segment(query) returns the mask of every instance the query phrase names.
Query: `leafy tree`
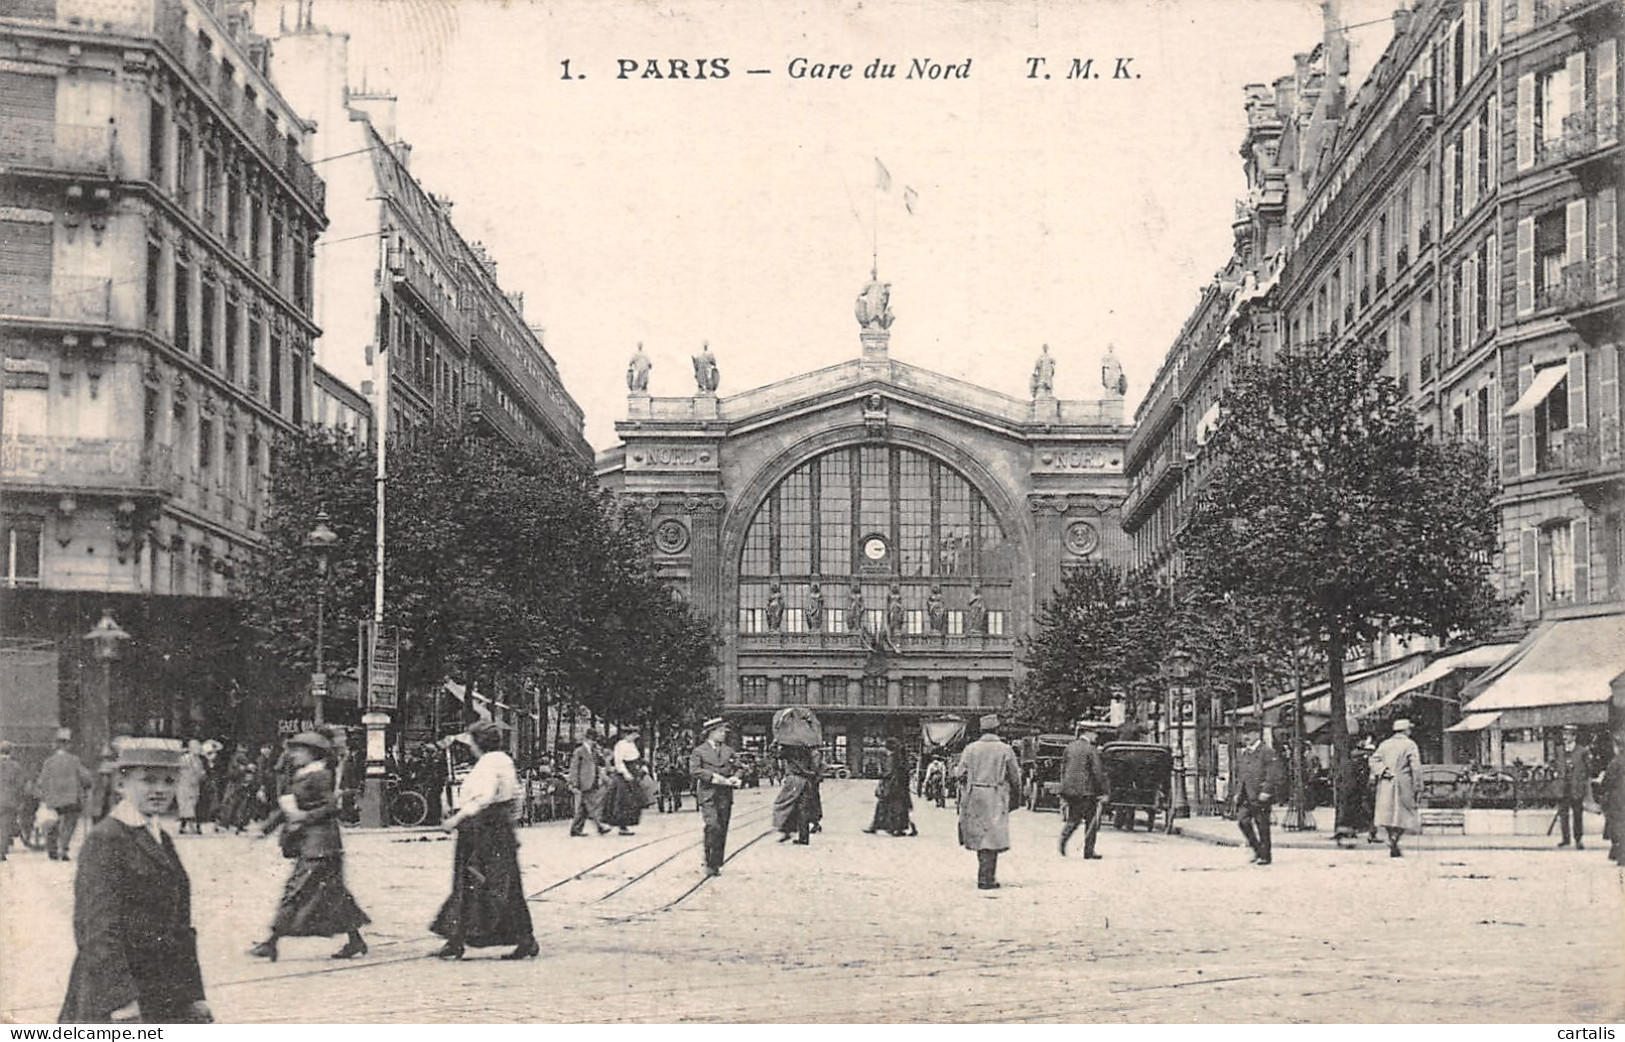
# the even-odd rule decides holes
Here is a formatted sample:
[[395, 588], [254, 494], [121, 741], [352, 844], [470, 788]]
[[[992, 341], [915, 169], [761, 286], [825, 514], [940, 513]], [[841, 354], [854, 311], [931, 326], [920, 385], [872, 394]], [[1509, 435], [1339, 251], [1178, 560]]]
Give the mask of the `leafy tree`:
[[[610, 497], [598, 490], [589, 469], [553, 450], [509, 447], [450, 427], [427, 430], [410, 445], [392, 446], [386, 511], [385, 622], [402, 626], [412, 644], [402, 663], [403, 683], [418, 690], [435, 689], [447, 677], [488, 692], [506, 690], [505, 700], [561, 697], [628, 718], [682, 713], [714, 696], [715, 638], [708, 623], [695, 617], [649, 572], [647, 547], [619, 523]], [[335, 664], [356, 661], [356, 619], [371, 618], [374, 565], [373, 457], [370, 452], [316, 429], [277, 445], [264, 552], [248, 577], [246, 593], [263, 648], [281, 661], [307, 669], [314, 656], [311, 628], [318, 578], [304, 538], [324, 505], [339, 542], [330, 555], [327, 658]]]
[[1040, 607], [1034, 631], [1020, 639], [1021, 655], [1028, 677], [1014, 698], [1017, 715], [1031, 716], [1053, 725], [1101, 713], [1109, 706], [1113, 691], [1122, 690], [1134, 701], [1161, 697], [1160, 665], [1172, 644], [1171, 613], [1167, 589], [1148, 583], [1127, 581], [1116, 568], [1098, 561], [1068, 570], [1061, 588]]
[[1220, 459], [1178, 540], [1192, 581], [1210, 601], [1228, 594], [1240, 599], [1292, 645], [1314, 647], [1327, 665], [1334, 756], [1339, 770], [1350, 756], [1343, 661], [1349, 649], [1386, 633], [1440, 638], [1492, 628], [1504, 616], [1489, 578], [1497, 531], [1496, 490], [1486, 455], [1477, 444], [1428, 437], [1385, 370], [1386, 353], [1369, 344], [1332, 349], [1316, 346], [1242, 369], [1222, 403], [1225, 417], [1212, 446]]

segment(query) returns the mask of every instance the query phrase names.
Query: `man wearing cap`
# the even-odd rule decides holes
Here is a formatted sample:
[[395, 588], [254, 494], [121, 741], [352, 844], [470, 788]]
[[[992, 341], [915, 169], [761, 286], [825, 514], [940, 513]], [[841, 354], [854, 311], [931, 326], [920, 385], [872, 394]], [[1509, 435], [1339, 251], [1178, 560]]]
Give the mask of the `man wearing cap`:
[[1592, 778], [1591, 765], [1587, 749], [1578, 743], [1578, 726], [1570, 724], [1562, 728], [1562, 745], [1558, 750], [1554, 764], [1558, 785], [1557, 818], [1561, 825], [1562, 837], [1559, 847], [1568, 847], [1571, 842], [1571, 829], [1570, 822], [1572, 817], [1572, 842], [1576, 849], [1584, 849], [1583, 838], [1584, 803]]
[[155, 738], [120, 739], [115, 763], [120, 799], [112, 811], [90, 830], [82, 849], [74, 890], [73, 928], [77, 951], [59, 1023], [209, 1023], [213, 1018], [205, 999], [190, 906], [190, 881], [171, 839], [158, 822], [173, 802], [183, 750], [178, 741]]
[[690, 753], [689, 772], [694, 782], [697, 800], [704, 824], [704, 863], [706, 876], [719, 876], [723, 863], [735, 789], [740, 787], [735, 751], [725, 743], [727, 726], [724, 718], [716, 717], [706, 721], [702, 726], [707, 738]]
[[981, 737], [966, 746], [954, 773], [961, 783], [958, 829], [961, 846], [978, 854], [978, 889], [988, 890], [1000, 888], [996, 876], [998, 855], [1009, 849], [1009, 816], [1013, 795], [1021, 790], [1021, 770], [1015, 751], [998, 736], [1000, 721], [996, 715], [989, 714], [980, 719]]
[[1406, 717], [1394, 720], [1392, 735], [1378, 746], [1370, 761], [1376, 784], [1373, 821], [1387, 831], [1391, 858], [1401, 857], [1400, 840], [1406, 831], [1419, 828], [1421, 822], [1418, 800], [1421, 784], [1421, 755], [1416, 743], [1410, 738], [1411, 723]]
[[77, 825], [85, 794], [92, 786], [95, 778], [82, 764], [78, 757], [68, 750], [72, 733], [64, 727], [57, 732], [55, 751], [44, 762], [35, 785], [41, 802], [55, 811], [58, 817], [47, 839], [47, 850], [51, 860], [69, 861], [68, 846]]
[[26, 778], [24, 769], [12, 756], [12, 746], [10, 742], [0, 740], [0, 862], [7, 859], [17, 824], [16, 819], [24, 800]]
[[1256, 721], [1248, 721], [1241, 726], [1242, 747], [1238, 754], [1234, 770], [1233, 810], [1239, 827], [1253, 852], [1252, 863], [1265, 866], [1272, 864], [1271, 827], [1271, 809], [1274, 797], [1283, 788], [1284, 772], [1279, 756], [1262, 739], [1262, 729]]
[[1085, 826], [1084, 859], [1100, 859], [1095, 849], [1100, 823], [1101, 809], [1109, 795], [1108, 781], [1098, 752], [1081, 724], [1075, 731], [1075, 738], [1067, 747], [1062, 756], [1060, 792], [1064, 822], [1059, 841], [1059, 850], [1062, 856], [1066, 855], [1068, 841], [1081, 824]]

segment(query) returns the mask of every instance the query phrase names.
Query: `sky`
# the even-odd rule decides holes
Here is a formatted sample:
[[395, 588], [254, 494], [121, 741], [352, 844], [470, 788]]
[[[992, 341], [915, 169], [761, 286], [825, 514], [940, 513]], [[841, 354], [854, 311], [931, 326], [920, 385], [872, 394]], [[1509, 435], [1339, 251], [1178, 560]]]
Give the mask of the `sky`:
[[[398, 95], [398, 135], [413, 146], [412, 168], [429, 191], [452, 198], [458, 229], [491, 249], [504, 289], [525, 293], [525, 310], [585, 413], [588, 442], [603, 450], [626, 413], [625, 364], [640, 341], [654, 363], [650, 392], [659, 397], [694, 393], [690, 357], [709, 341], [727, 395], [859, 356], [853, 305], [874, 260], [891, 289], [893, 358], [1024, 398], [1041, 344], [1056, 355], [1059, 398], [1101, 398], [1099, 359], [1112, 343], [1127, 373], [1129, 416], [1204, 287], [1230, 255], [1233, 201], [1246, 193], [1238, 150], [1245, 128], [1242, 87], [1283, 76], [1322, 36], [1319, 4], [1290, 0], [658, 0], [314, 0], [314, 23], [351, 35], [351, 84]], [[1393, 0], [1344, 0], [1339, 19], [1351, 28], [1353, 88], [1388, 41]], [[791, 78], [794, 59], [852, 68], [848, 79]], [[906, 79], [915, 59], [964, 70], [964, 78]], [[1094, 79], [1067, 79], [1071, 59], [1093, 59]], [[897, 65], [896, 79], [864, 78], [874, 59]], [[672, 78], [671, 59], [685, 60], [691, 79]], [[890, 192], [878, 191], [877, 159], [890, 175]], [[1029, 57], [1047, 59], [1034, 79]]]

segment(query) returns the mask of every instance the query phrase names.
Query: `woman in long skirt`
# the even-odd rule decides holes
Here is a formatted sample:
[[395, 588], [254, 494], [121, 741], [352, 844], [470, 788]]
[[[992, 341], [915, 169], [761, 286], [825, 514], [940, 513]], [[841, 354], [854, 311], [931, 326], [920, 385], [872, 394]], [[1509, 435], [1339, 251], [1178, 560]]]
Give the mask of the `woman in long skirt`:
[[460, 789], [461, 806], [441, 827], [457, 833], [452, 888], [430, 928], [446, 942], [434, 957], [450, 960], [463, 959], [467, 947], [516, 946], [502, 960], [520, 960], [539, 954], [518, 865], [514, 823], [520, 811], [522, 791], [512, 759], [502, 749], [501, 725], [482, 720], [468, 731], [480, 758]]
[[900, 738], [893, 737], [886, 740], [887, 757], [885, 773], [877, 787], [877, 803], [872, 824], [862, 831], [873, 833], [883, 830], [894, 836], [917, 836], [917, 829], [910, 820], [912, 806], [908, 757]]
[[781, 751], [783, 766], [783, 781], [773, 806], [773, 825], [781, 834], [780, 843], [790, 841], [794, 833], [794, 843], [807, 846], [812, 823], [813, 788], [816, 776], [811, 749], [806, 747], [784, 747]]
[[641, 780], [645, 771], [636, 741], [640, 733], [638, 727], [626, 727], [621, 731], [612, 753], [611, 789], [606, 806], [606, 821], [619, 827], [621, 835], [632, 835], [631, 828], [639, 824], [644, 803]]
[[271, 925], [270, 936], [250, 950], [250, 954], [276, 961], [281, 937], [347, 935], [347, 943], [331, 957], [346, 960], [368, 952], [359, 928], [371, 922], [344, 885], [343, 852], [333, 774], [326, 758], [331, 752], [331, 743], [321, 734], [302, 733], [289, 740], [287, 753], [294, 767], [290, 791], [280, 796], [278, 807], [264, 825], [265, 835], [285, 821], [282, 843], [283, 854], [296, 860]]

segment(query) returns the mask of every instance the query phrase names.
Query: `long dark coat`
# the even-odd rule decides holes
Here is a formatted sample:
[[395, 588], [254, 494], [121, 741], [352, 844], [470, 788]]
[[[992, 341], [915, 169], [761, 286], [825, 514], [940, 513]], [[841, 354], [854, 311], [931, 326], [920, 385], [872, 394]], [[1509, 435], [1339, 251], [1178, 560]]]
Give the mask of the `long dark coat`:
[[888, 749], [885, 772], [877, 787], [877, 801], [871, 828], [894, 833], [902, 833], [908, 831], [912, 806], [910, 791], [910, 774], [907, 753]]
[[[295, 773], [290, 788], [299, 809], [311, 815], [301, 822], [288, 824], [283, 838], [284, 853], [297, 858], [271, 925], [277, 936], [332, 936], [346, 933], [370, 922], [346, 887], [343, 870], [343, 847], [332, 771], [326, 768], [316, 771]], [[283, 817], [280, 807], [268, 820], [264, 828], [268, 833]]]
[[108, 816], [91, 829], [80, 852], [75, 882], [74, 932], [77, 951], [59, 1023], [106, 1023], [114, 1012], [133, 1001], [138, 1002], [143, 1021], [151, 1023], [187, 1022], [191, 1004], [205, 999], [191, 914], [189, 878], [167, 834], [159, 843], [142, 827], [132, 827]]

